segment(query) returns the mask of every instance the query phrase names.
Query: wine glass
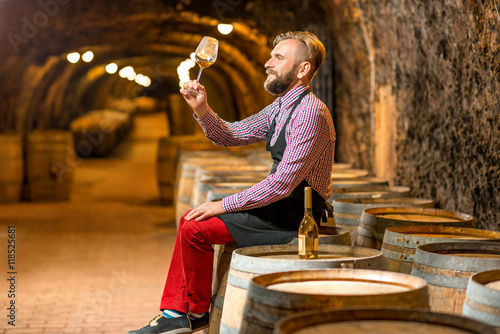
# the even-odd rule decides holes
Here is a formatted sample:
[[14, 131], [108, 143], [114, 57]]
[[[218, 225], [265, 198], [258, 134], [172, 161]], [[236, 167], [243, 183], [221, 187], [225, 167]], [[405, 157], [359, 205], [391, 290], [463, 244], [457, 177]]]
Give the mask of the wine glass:
[[[218, 40], [212, 37], [204, 36], [197, 48], [195, 52], [195, 58], [196, 62], [200, 68], [198, 73], [197, 80], [199, 82], [203, 69], [210, 66], [214, 64], [217, 58], [218, 50]], [[185, 89], [188, 91], [197, 93], [197, 91], [193, 89]]]

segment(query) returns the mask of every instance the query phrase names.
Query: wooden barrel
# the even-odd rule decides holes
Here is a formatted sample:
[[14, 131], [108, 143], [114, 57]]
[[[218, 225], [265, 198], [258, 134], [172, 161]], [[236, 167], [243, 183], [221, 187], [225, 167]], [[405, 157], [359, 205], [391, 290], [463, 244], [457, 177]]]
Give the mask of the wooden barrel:
[[180, 218], [190, 209], [192, 208], [191, 204], [191, 200], [194, 183], [194, 176], [197, 168], [202, 166], [213, 165], [224, 165], [228, 168], [235, 165], [240, 165], [244, 163], [243, 159], [237, 157], [221, 156], [214, 155], [214, 156], [207, 155], [203, 157], [186, 158], [179, 162], [179, 172], [178, 183], [176, 191], [175, 205], [176, 213], [176, 221], [179, 222]]
[[409, 187], [397, 186], [389, 187], [391, 186], [364, 186], [360, 187], [347, 187], [333, 188], [332, 194], [329, 199], [328, 202], [332, 203], [333, 200], [347, 198], [383, 198], [406, 197], [410, 197], [410, 193], [411, 189]]
[[[192, 203], [199, 205], [204, 202], [209, 201], [213, 201], [215, 200], [213, 196], [215, 194], [221, 199], [220, 195], [222, 191], [226, 196], [237, 193], [252, 186], [256, 184], [263, 179], [259, 177], [255, 178], [249, 177], [250, 178], [240, 177], [225, 177], [225, 181], [213, 183], [212, 182], [206, 183], [200, 183], [198, 190], [198, 202]], [[208, 196], [209, 191], [212, 194], [210, 198]]]
[[243, 164], [229, 166], [225, 165], [217, 165], [201, 166], [196, 169], [194, 177], [192, 194], [191, 199], [191, 205], [194, 207], [199, 205], [205, 202], [207, 193], [211, 184], [223, 182], [241, 182], [250, 181], [257, 183], [265, 179], [269, 173], [269, 168], [263, 165]]
[[287, 271], [291, 268], [302, 270], [338, 268], [358, 268], [379, 269], [382, 265], [382, 257], [380, 251], [372, 249], [339, 245], [331, 245], [319, 244], [319, 258], [312, 260], [299, 259], [298, 255], [297, 246], [283, 245], [258, 246], [241, 248], [233, 252], [228, 278], [220, 329], [222, 333], [236, 333], [240, 329], [249, 281], [254, 277], [264, 274]]
[[414, 262], [411, 274], [424, 279], [428, 282], [429, 290], [429, 297], [431, 310], [438, 312], [461, 315], [466, 294], [466, 290], [469, 278], [472, 274], [488, 270], [500, 268], [500, 244], [489, 242], [461, 242], [459, 243], [436, 243], [418, 246], [415, 255]]
[[159, 187], [160, 203], [163, 205], [171, 205], [174, 203], [175, 185], [175, 179], [179, 149], [177, 145], [169, 145], [169, 138], [167, 137], [160, 138], [158, 143], [157, 160], [156, 170], [158, 186]]
[[78, 155], [82, 157], [89, 157], [93, 156], [102, 157], [108, 156], [116, 147], [124, 137], [131, 127], [132, 121], [129, 113], [113, 110], [93, 110], [75, 119], [71, 122], [70, 127], [75, 145], [75, 149]]
[[243, 186], [239, 188], [214, 188], [207, 191], [207, 193], [206, 198], [207, 202], [222, 200], [223, 198], [234, 194], [242, 191], [243, 190], [248, 188], [248, 186]]
[[232, 156], [231, 152], [214, 146], [205, 136], [193, 135], [188, 135], [184, 136], [171, 136], [159, 138], [157, 156], [157, 175], [160, 197], [160, 202], [165, 205], [171, 205], [175, 198], [178, 175], [178, 167], [179, 159], [196, 156], [198, 157], [217, 154], [227, 156]]
[[[214, 257], [214, 271], [212, 285], [212, 301], [210, 315], [210, 319], [209, 334], [219, 333], [225, 293], [227, 285], [227, 281], [231, 258], [233, 251], [238, 248], [236, 243], [234, 242], [225, 245], [214, 245], [215, 256]], [[350, 245], [350, 236], [348, 231], [340, 228], [319, 226], [319, 244], [340, 245]], [[298, 238], [294, 238], [288, 245], [297, 247], [298, 243]]]
[[216, 192], [222, 190], [226, 191], [227, 190], [236, 189], [231, 193], [235, 193], [254, 185], [265, 179], [267, 175], [264, 175], [256, 173], [247, 173], [249, 174], [235, 175], [221, 175], [205, 177], [200, 181], [194, 183], [191, 199], [191, 206], [194, 207], [198, 206], [207, 201], [207, 196], [209, 191]]
[[23, 160], [22, 139], [19, 134], [9, 134], [0, 134], [0, 202], [4, 203], [20, 201], [22, 192], [23, 174]]
[[27, 139], [26, 157], [27, 175], [27, 179], [30, 199], [34, 201], [50, 201], [67, 200], [70, 198], [70, 194], [75, 158], [73, 154], [73, 138], [71, 132], [60, 130], [37, 130], [28, 134]]
[[381, 207], [365, 209], [362, 214], [355, 244], [358, 246], [380, 249], [382, 245], [385, 229], [389, 227], [400, 226], [424, 225], [445, 226], [470, 227], [474, 227], [475, 225], [473, 217], [467, 214], [458, 212], [432, 208], [418, 207]]
[[387, 179], [374, 177], [350, 177], [346, 178], [332, 178], [332, 184], [333, 188], [340, 188], [365, 187], [388, 186], [389, 184]]
[[[343, 245], [347, 246], [351, 245], [351, 239], [349, 231], [345, 229], [338, 227], [332, 227], [322, 225], [318, 227], [319, 231], [319, 244], [330, 245]], [[288, 243], [288, 245], [293, 246], [298, 246], [298, 236]]]
[[334, 162], [332, 169], [335, 170], [345, 169], [349, 169], [353, 167], [351, 163], [338, 162]]
[[387, 306], [419, 310], [429, 309], [426, 281], [420, 278], [404, 274], [377, 270], [351, 269], [330, 269], [328, 270], [311, 270], [280, 272], [262, 275], [255, 277], [250, 281], [240, 330], [240, 334], [271, 334], [276, 323], [285, 317], [301, 311], [314, 310], [321, 310], [326, 308], [339, 309], [369, 305], [373, 307], [382, 307]]
[[375, 207], [398, 206], [434, 207], [434, 201], [430, 199], [424, 199], [405, 197], [396, 197], [392, 198], [348, 198], [333, 200], [332, 205], [334, 209], [334, 216], [336, 225], [349, 229], [354, 246], [357, 236], [357, 231], [360, 221], [361, 215], [364, 209]]
[[495, 334], [495, 328], [480, 322], [460, 316], [438, 313], [426, 310], [413, 310], [394, 308], [389, 305], [382, 308], [374, 308], [358, 307], [350, 309], [315, 311], [307, 311], [288, 316], [279, 321], [274, 328], [274, 334], [319, 334], [334, 333], [365, 334], [369, 333], [376, 334], [417, 334]]
[[212, 300], [210, 308], [210, 322], [208, 330], [209, 334], [218, 334], [219, 332], [221, 320], [228, 275], [232, 254], [238, 247], [235, 241], [225, 245], [213, 245], [215, 254], [214, 259], [214, 264], [212, 286]]
[[367, 170], [350, 168], [340, 169], [336, 168], [332, 170], [331, 176], [333, 180], [342, 179], [358, 178], [362, 178], [367, 177], [369, 173]]
[[474, 274], [469, 278], [468, 284], [466, 290], [466, 296], [463, 308], [463, 315], [470, 318], [489, 324], [493, 326], [500, 327], [500, 269], [496, 269]]
[[416, 249], [418, 246], [432, 243], [453, 242], [482, 241], [500, 241], [500, 232], [479, 229], [458, 227], [425, 225], [423, 226], [408, 226], [390, 227], [385, 230], [382, 247], [381, 248], [386, 264], [386, 270], [400, 272], [410, 274], [412, 267]]
[[138, 113], [154, 113], [159, 111], [159, 102], [157, 98], [146, 96], [140, 96], [133, 99], [133, 103], [134, 103], [136, 107], [135, 111]]

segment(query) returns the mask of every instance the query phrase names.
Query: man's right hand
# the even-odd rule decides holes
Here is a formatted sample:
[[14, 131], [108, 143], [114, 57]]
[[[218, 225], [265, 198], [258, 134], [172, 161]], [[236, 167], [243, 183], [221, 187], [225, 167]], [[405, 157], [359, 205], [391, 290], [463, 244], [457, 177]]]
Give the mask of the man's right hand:
[[183, 84], [184, 88], [180, 89], [180, 92], [199, 118], [203, 117], [208, 111], [208, 107], [207, 98], [206, 94], [205, 87], [201, 85], [197, 80], [191, 80]]

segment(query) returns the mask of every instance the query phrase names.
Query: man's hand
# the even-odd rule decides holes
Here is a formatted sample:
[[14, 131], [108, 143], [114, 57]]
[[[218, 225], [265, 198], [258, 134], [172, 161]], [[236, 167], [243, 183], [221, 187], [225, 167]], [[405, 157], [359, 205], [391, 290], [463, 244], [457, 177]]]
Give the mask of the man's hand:
[[208, 202], [204, 203], [197, 207], [192, 209], [185, 218], [186, 220], [190, 220], [194, 219], [198, 221], [202, 220], [207, 219], [216, 215], [225, 213], [222, 205], [222, 201], [215, 202]]
[[183, 84], [184, 89], [180, 89], [180, 93], [182, 94], [186, 101], [194, 111], [199, 118], [203, 117], [208, 111], [208, 106], [205, 88], [199, 82], [195, 80], [191, 80]]

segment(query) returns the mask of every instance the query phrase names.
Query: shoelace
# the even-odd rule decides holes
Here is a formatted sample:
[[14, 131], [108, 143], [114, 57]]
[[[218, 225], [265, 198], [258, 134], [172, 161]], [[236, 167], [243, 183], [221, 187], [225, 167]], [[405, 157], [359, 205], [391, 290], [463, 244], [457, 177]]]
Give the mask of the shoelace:
[[150, 321], [149, 325], [151, 326], [155, 326], [158, 325], [158, 322], [157, 322], [159, 318], [164, 317], [162, 316], [164, 315], [160, 314], [158, 315]]

